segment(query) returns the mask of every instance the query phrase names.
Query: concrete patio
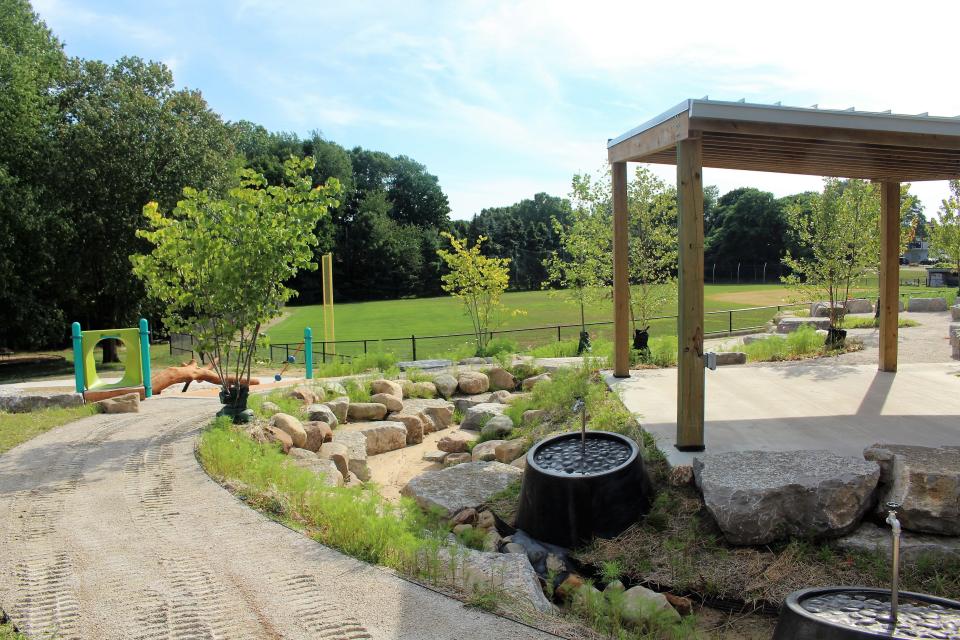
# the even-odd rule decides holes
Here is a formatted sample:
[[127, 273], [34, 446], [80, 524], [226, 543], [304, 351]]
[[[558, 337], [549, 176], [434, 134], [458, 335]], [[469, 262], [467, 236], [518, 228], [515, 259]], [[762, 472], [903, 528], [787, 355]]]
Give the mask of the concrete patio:
[[[736, 450], [775, 450], [826, 449], [845, 455], [860, 456], [865, 446], [878, 442], [934, 446], [960, 443], [960, 362], [901, 364], [898, 373], [878, 372], [876, 364], [844, 364], [840, 358], [834, 365], [822, 361], [722, 367], [706, 373], [705, 424], [705, 454]], [[657, 439], [672, 465], [689, 464], [698, 453], [678, 451], [675, 447], [677, 404], [677, 368], [630, 371], [631, 378], [618, 379], [607, 373], [607, 383], [620, 395], [626, 406]]]

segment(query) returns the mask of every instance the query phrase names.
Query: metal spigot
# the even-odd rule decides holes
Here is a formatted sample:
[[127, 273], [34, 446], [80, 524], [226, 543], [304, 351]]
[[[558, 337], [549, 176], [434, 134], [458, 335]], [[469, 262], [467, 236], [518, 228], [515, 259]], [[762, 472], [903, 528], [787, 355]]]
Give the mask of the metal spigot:
[[900, 545], [901, 525], [897, 517], [897, 511], [902, 505], [895, 502], [889, 502], [885, 504], [888, 511], [889, 512], [885, 522], [891, 526], [892, 560], [891, 599], [891, 614], [892, 624], [896, 625], [898, 610], [898, 592], [900, 556]]

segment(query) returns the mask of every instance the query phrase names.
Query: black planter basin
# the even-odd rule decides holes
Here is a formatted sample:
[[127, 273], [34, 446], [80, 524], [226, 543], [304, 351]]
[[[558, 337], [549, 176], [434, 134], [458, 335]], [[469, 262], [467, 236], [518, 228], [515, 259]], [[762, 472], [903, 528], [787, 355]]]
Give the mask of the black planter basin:
[[917, 593], [899, 592], [899, 611], [896, 625], [891, 624], [889, 614], [890, 590], [854, 587], [827, 587], [797, 591], [788, 596], [781, 611], [773, 640], [824, 640], [944, 638], [960, 638], [960, 602]]
[[595, 537], [614, 537], [649, 511], [652, 491], [637, 444], [627, 437], [609, 432], [591, 431], [587, 433], [585, 467], [581, 466], [580, 433], [565, 433], [542, 441], [528, 451], [526, 468], [523, 476], [517, 526], [538, 540], [569, 548], [575, 547]]

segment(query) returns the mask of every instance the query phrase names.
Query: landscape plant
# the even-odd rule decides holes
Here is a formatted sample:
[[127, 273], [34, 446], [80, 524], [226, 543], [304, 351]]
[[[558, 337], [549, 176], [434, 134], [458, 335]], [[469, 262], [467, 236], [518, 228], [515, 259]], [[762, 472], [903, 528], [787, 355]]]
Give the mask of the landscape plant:
[[931, 254], [940, 254], [960, 275], [960, 180], [954, 180], [949, 182], [951, 195], [941, 202], [939, 220], [931, 220], [929, 224], [930, 250]]
[[842, 344], [844, 333], [842, 329], [848, 298], [857, 281], [877, 268], [879, 252], [879, 194], [874, 184], [861, 180], [841, 180], [827, 177], [822, 193], [811, 195], [805, 208], [794, 203], [787, 207], [789, 226], [803, 251], [797, 254], [787, 252], [783, 262], [792, 272], [782, 280], [794, 289], [803, 300], [826, 300], [829, 305], [830, 328], [827, 339], [828, 344], [837, 345]]
[[285, 164], [285, 185], [268, 185], [263, 176], [248, 169], [238, 170], [235, 183], [222, 197], [204, 190], [184, 189], [184, 197], [170, 213], [163, 213], [155, 201], [143, 207], [150, 228], [137, 233], [154, 246], [151, 253], [131, 256], [134, 273], [143, 280], [149, 294], [164, 305], [163, 322], [169, 330], [192, 334], [203, 352], [208, 354], [221, 380], [223, 400], [235, 410], [244, 409], [244, 385], [249, 383], [252, 362], [263, 324], [276, 316], [295, 292], [284, 284], [302, 269], [315, 269], [312, 248], [318, 243], [314, 228], [330, 207], [336, 206], [339, 183], [332, 178], [323, 186], [313, 187], [310, 172], [314, 165], [312, 158], [290, 158]]
[[445, 231], [442, 236], [449, 239], [451, 250], [441, 249], [436, 251], [446, 264], [449, 272], [442, 276], [443, 290], [461, 301], [467, 314], [471, 321], [476, 343], [477, 354], [482, 354], [491, 338], [491, 330], [496, 328], [504, 311], [501, 300], [509, 284], [509, 259], [486, 257], [481, 251], [481, 247], [486, 238], [480, 235], [471, 247], [467, 240], [458, 238]]

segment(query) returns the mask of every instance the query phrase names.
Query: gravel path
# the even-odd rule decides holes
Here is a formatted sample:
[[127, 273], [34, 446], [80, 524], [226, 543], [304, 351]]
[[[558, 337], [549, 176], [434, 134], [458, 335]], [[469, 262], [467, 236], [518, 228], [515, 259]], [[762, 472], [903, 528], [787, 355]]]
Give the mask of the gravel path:
[[141, 414], [97, 415], [55, 429], [0, 456], [0, 604], [18, 628], [31, 638], [244, 639], [298, 638], [351, 639], [478, 639], [498, 638], [535, 639], [554, 637], [482, 612], [403, 580], [388, 571], [353, 560], [259, 515], [208, 478], [192, 452], [198, 431], [217, 406], [205, 399], [155, 399], [141, 405]]

